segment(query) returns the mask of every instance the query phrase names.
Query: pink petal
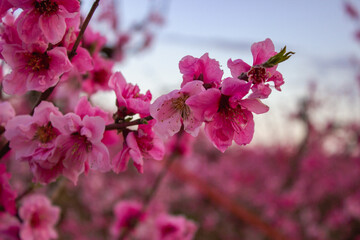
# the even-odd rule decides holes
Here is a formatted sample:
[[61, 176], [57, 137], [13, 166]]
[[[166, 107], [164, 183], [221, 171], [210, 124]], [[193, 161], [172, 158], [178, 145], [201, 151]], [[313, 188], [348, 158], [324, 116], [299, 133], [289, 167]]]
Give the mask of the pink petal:
[[159, 137], [155, 136], [153, 140], [153, 146], [151, 150], [149, 151], [148, 152], [150, 156], [156, 160], [162, 160], [164, 156], [165, 152], [165, 148], [163, 140], [162, 141]]
[[190, 107], [192, 112], [196, 119], [209, 121], [213, 118], [214, 114], [218, 111], [220, 96], [221, 98], [221, 93], [219, 89], [212, 88], [207, 90], [196, 95], [190, 97], [186, 100], [186, 104]]
[[205, 124], [205, 132], [207, 136], [217, 149], [218, 148], [221, 152], [225, 152], [225, 150], [232, 144], [232, 140], [234, 135], [234, 130], [230, 123], [219, 114], [214, 115], [214, 120], [210, 122]]
[[58, 108], [53, 105], [53, 103], [47, 101], [43, 101], [35, 108], [34, 112], [33, 117], [37, 124], [41, 126], [44, 125], [46, 125], [50, 120], [50, 113], [51, 113], [58, 116], [62, 116], [62, 114], [58, 109]]
[[181, 88], [180, 92], [185, 93], [186, 93], [191, 96], [199, 93], [206, 90], [205, 89], [203, 86], [203, 82], [201, 81], [195, 80], [186, 84]]
[[91, 169], [96, 170], [103, 172], [106, 172], [110, 170], [111, 168], [109, 152], [107, 147], [102, 143], [100, 143], [92, 145], [92, 150], [88, 159], [89, 164]]
[[23, 94], [27, 91], [26, 84], [26, 75], [16, 71], [14, 71], [5, 76], [2, 82], [4, 90], [4, 92], [11, 95], [14, 94]]
[[232, 77], [234, 78], [238, 78], [242, 73], [246, 73], [250, 70], [251, 66], [244, 62], [243, 60], [239, 59], [232, 61], [232, 59], [229, 59], [227, 63], [227, 65], [231, 72]]
[[130, 159], [130, 155], [129, 154], [130, 148], [125, 144], [122, 149], [114, 158], [112, 162], [112, 168], [115, 173], [119, 173], [125, 171], [127, 167], [128, 163]]
[[126, 85], [126, 81], [121, 72], [115, 72], [110, 78], [108, 83], [109, 87], [115, 91], [116, 96], [119, 106], [127, 106], [127, 105], [126, 101], [122, 95], [122, 91], [125, 87]]
[[88, 71], [89, 71], [93, 70], [94, 66], [93, 60], [89, 52], [85, 49], [81, 47], [78, 47], [76, 54], [72, 59], [71, 63], [76, 67], [80, 74], [81, 73], [85, 73]]
[[[234, 139], [235, 142], [240, 145], [244, 145], [250, 143], [253, 137], [254, 131], [254, 125], [253, 116], [250, 111], [243, 110], [243, 112], [247, 120], [246, 125], [240, 127], [235, 130]], [[243, 116], [238, 116], [240, 117], [238, 121], [236, 122], [243, 121]]]
[[259, 84], [253, 85], [251, 89], [252, 89], [253, 93], [250, 94], [248, 98], [251, 99], [257, 99], [255, 98], [266, 99], [270, 95], [272, 91], [269, 85], [270, 84], [265, 84], [261, 83]]
[[252, 112], [256, 113], [257, 114], [261, 114], [267, 112], [269, 109], [269, 107], [261, 102], [259, 99], [244, 99], [239, 102], [241, 106], [245, 107], [247, 109]]
[[60, 42], [65, 34], [66, 30], [66, 25], [65, 18], [57, 14], [53, 14], [49, 15], [44, 14], [40, 16], [39, 21], [39, 26], [46, 39], [51, 43], [56, 44]]
[[56, 116], [52, 114], [50, 114], [50, 119], [53, 126], [54, 127], [60, 131], [63, 134], [69, 135], [80, 130], [80, 126], [82, 125], [81, 120], [79, 116], [73, 113], [69, 113], [63, 116]]
[[227, 96], [236, 96], [237, 99], [241, 99], [243, 97], [249, 92], [251, 84], [245, 81], [234, 78], [225, 78], [227, 79], [223, 80], [221, 91], [221, 93]]
[[77, 0], [64, 0], [66, 1], [60, 0], [54, 0], [60, 5], [61, 3], [61, 7], [63, 7], [65, 8], [67, 12], [71, 13], [78, 12], [80, 9], [80, 2]]
[[284, 80], [282, 74], [280, 72], [276, 71], [270, 78], [268, 81], [273, 81], [276, 89], [279, 91], [281, 91], [280, 85], [281, 87], [284, 83]]
[[56, 178], [62, 174], [64, 168], [61, 160], [60, 162], [58, 157], [56, 165], [49, 169], [41, 167], [41, 166], [34, 162], [33, 161], [29, 162], [30, 168], [34, 176], [34, 182], [38, 182], [43, 184], [47, 184], [56, 180]]
[[17, 29], [20, 39], [26, 43], [33, 43], [39, 40], [39, 39], [42, 34], [41, 30], [39, 26], [39, 19], [40, 15], [38, 13], [37, 14], [35, 9], [30, 9], [32, 10], [27, 10], [23, 11], [17, 19], [16, 23], [17, 25]]
[[193, 114], [190, 114], [186, 120], [183, 120], [184, 128], [185, 131], [195, 137], [198, 135], [200, 128], [203, 122], [196, 119], [195, 119]]
[[140, 149], [139, 148], [135, 135], [132, 131], [131, 133], [129, 133], [126, 139], [126, 142], [130, 149], [129, 153], [134, 163], [134, 166], [137, 168], [138, 172], [143, 173], [143, 156]]
[[105, 130], [105, 121], [100, 117], [96, 117], [98, 116], [93, 117], [85, 116], [83, 120], [83, 126], [81, 130], [81, 135], [85, 136], [93, 143], [95, 143], [100, 142], [103, 137], [103, 134]]
[[264, 40], [265, 41], [255, 43], [251, 46], [251, 50], [253, 57], [253, 65], [257, 65], [265, 63], [268, 59], [276, 54], [274, 45], [271, 40], [271, 39], [268, 38]]
[[64, 73], [69, 71], [72, 69], [72, 65], [67, 55], [67, 51], [65, 47], [56, 47], [47, 52], [47, 53], [51, 60], [50, 61], [49, 77], [59, 77]]

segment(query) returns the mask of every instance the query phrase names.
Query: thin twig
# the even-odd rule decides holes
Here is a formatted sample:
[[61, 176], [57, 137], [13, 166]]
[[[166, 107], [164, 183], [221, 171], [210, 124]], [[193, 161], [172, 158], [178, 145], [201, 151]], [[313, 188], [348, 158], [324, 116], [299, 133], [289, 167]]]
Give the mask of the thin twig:
[[25, 191], [21, 193], [15, 200], [17, 203], [23, 198], [30, 193], [36, 188], [36, 185], [35, 184], [31, 184], [28, 188], [24, 190]]
[[10, 150], [9, 143], [8, 141], [1, 149], [0, 152], [0, 159], [5, 156], [8, 151]]
[[30, 114], [32, 116], [34, 113], [35, 108], [43, 101], [47, 99], [52, 93], [57, 85], [57, 84], [54, 86], [49, 88], [41, 94], [34, 105]]
[[100, 0], [95, 0], [95, 1], [92, 6], [82, 26], [78, 36], [74, 44], [72, 49], [68, 55], [68, 56], [70, 60], [76, 55], [76, 51], [84, 34], [85, 30], [87, 27], [95, 11], [99, 4]]
[[105, 129], [106, 131], [111, 130], [120, 130], [125, 128], [129, 126], [132, 126], [141, 124], [145, 124], [149, 121], [153, 119], [153, 117], [151, 116], [147, 116], [147, 117], [139, 119], [129, 122], [117, 123], [106, 125]]

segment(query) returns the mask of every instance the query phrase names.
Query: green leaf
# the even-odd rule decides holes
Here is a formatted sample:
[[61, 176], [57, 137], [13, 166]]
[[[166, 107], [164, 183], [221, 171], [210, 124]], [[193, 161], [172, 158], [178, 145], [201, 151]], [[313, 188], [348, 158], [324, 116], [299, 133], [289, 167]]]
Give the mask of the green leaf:
[[280, 50], [280, 52], [275, 55], [267, 60], [266, 62], [262, 64], [263, 67], [268, 68], [274, 67], [276, 65], [287, 60], [288, 59], [294, 54], [296, 53], [294, 52], [286, 52], [286, 46]]

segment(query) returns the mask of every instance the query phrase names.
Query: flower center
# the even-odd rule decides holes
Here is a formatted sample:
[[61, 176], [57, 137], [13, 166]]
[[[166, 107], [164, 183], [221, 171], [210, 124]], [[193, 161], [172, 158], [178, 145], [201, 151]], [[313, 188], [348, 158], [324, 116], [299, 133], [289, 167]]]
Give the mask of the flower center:
[[184, 95], [178, 98], [174, 99], [172, 99], [171, 105], [172, 103], [172, 108], [177, 111], [179, 111], [182, 118], [182, 119], [186, 120], [190, 114], [190, 109], [188, 105], [187, 106], [185, 102], [190, 96], [188, 95]]
[[167, 236], [172, 234], [178, 230], [174, 225], [171, 225], [170, 224], [163, 226], [161, 229], [161, 235], [163, 238]]
[[219, 112], [227, 114], [232, 109], [229, 103], [229, 101], [230, 97], [225, 95], [221, 94], [221, 97], [220, 98], [218, 112]]
[[58, 11], [59, 8], [57, 3], [53, 2], [50, 0], [43, 0], [41, 1], [35, 1], [35, 9], [41, 14], [51, 15], [52, 14]]
[[253, 82], [251, 83], [257, 84], [265, 82], [270, 76], [270, 74], [265, 70], [267, 69], [261, 66], [254, 66], [248, 71], [247, 76], [248, 74], [248, 81]]
[[151, 150], [154, 146], [153, 142], [153, 138], [147, 135], [146, 135], [139, 137], [138, 135], [137, 138], [137, 143], [139, 147], [140, 150], [144, 153], [146, 153]]
[[28, 66], [34, 71], [38, 71], [45, 70], [49, 69], [50, 65], [49, 67], [50, 57], [46, 54], [48, 53], [42, 53], [34, 52], [30, 54], [29, 55]]
[[40, 226], [41, 224], [41, 219], [39, 215], [39, 213], [35, 212], [34, 212], [31, 217], [30, 221], [30, 225], [32, 228], [36, 228]]
[[92, 151], [92, 143], [88, 140], [86, 136], [80, 135], [80, 133], [76, 132], [72, 134], [73, 139], [74, 137], [75, 142], [74, 146], [73, 144], [72, 154], [74, 154], [78, 151], [80, 147], [85, 147], [86, 152], [88, 152], [88, 153]]
[[47, 143], [54, 139], [57, 135], [56, 131], [53, 127], [49, 121], [48, 124], [43, 126], [39, 127], [36, 132], [34, 138], [35, 139], [39, 140], [42, 143]]
[[221, 95], [219, 106], [218, 113], [222, 115], [224, 119], [230, 123], [235, 131], [239, 132], [246, 127], [248, 121], [246, 116], [242, 109], [239, 105], [234, 108], [231, 107], [229, 101], [230, 97], [225, 95]]
[[109, 75], [108, 71], [104, 70], [106, 69], [100, 69], [102, 70], [95, 71], [93, 77], [94, 82], [99, 84], [102, 85], [107, 84], [108, 82]]

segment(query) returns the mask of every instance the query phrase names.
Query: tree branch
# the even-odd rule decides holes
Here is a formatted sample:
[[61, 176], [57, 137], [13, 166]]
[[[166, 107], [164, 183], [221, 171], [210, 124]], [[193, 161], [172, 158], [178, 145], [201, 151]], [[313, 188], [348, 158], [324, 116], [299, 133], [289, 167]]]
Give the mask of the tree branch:
[[130, 122], [116, 123], [110, 124], [105, 126], [105, 131], [112, 130], [121, 130], [129, 126], [132, 126], [141, 124], [145, 124], [149, 121], [153, 119], [153, 117], [151, 116], [147, 116], [147, 117], [135, 120]]

